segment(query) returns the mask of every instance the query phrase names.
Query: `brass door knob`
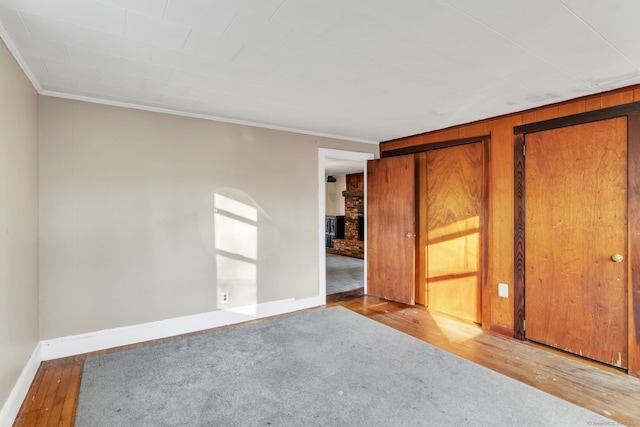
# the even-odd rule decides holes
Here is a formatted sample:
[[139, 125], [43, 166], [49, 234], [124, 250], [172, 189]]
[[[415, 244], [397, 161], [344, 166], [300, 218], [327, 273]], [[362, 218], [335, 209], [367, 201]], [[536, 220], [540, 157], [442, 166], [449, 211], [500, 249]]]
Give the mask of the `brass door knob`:
[[616, 263], [622, 262], [624, 258], [622, 255], [618, 254], [615, 254], [611, 256], [611, 260]]

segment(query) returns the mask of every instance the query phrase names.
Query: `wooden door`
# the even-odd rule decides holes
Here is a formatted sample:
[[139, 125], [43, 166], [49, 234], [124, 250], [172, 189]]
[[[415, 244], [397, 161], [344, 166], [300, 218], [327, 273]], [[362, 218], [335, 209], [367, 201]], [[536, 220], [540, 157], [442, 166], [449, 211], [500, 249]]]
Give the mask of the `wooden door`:
[[483, 212], [484, 207], [483, 200], [483, 142], [469, 144], [440, 149], [427, 152], [425, 168], [420, 168], [423, 176], [419, 180], [421, 188], [426, 188], [421, 197], [426, 200], [421, 206], [420, 243], [426, 246], [418, 251], [425, 257], [419, 261], [425, 266], [423, 271], [426, 289], [425, 300], [427, 307], [473, 322], [481, 323], [482, 248]]
[[[627, 367], [627, 151], [626, 116], [591, 123], [526, 134], [525, 176], [526, 202], [525, 306], [526, 338], [622, 368]], [[614, 254], [622, 255], [622, 260], [618, 262], [611, 260]]]
[[368, 161], [367, 169], [367, 294], [407, 304], [414, 304], [415, 300], [414, 288], [415, 248], [415, 177], [414, 156], [408, 155]]

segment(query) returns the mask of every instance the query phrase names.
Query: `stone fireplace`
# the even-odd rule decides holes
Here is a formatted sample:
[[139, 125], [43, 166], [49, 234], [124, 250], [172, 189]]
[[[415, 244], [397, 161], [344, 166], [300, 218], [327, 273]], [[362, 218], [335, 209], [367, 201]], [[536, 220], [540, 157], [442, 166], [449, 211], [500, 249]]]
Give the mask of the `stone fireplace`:
[[346, 176], [346, 190], [342, 192], [345, 199], [345, 212], [344, 239], [338, 239], [334, 240], [334, 252], [359, 258], [364, 258], [364, 173], [350, 174]]

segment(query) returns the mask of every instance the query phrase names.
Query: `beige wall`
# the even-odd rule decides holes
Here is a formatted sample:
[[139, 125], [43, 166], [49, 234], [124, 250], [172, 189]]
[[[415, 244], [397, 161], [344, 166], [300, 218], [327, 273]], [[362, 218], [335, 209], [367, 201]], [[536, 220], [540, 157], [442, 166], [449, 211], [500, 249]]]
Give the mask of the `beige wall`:
[[[45, 339], [212, 311], [234, 306], [318, 295], [318, 147], [377, 153], [378, 146], [291, 133], [46, 97], [40, 99], [41, 132], [40, 147], [40, 234], [41, 238], [40, 269], [41, 339]], [[224, 306], [218, 301], [221, 290], [229, 291], [230, 303]]]
[[335, 176], [337, 182], [333, 183], [325, 183], [325, 209], [326, 215], [334, 216], [337, 215], [345, 215], [345, 200], [342, 192], [346, 190], [346, 175], [339, 176]]
[[36, 92], [2, 42], [0, 40], [0, 408], [5, 403], [20, 374], [36, 346], [38, 341], [38, 155], [37, 149], [38, 133], [38, 100]]

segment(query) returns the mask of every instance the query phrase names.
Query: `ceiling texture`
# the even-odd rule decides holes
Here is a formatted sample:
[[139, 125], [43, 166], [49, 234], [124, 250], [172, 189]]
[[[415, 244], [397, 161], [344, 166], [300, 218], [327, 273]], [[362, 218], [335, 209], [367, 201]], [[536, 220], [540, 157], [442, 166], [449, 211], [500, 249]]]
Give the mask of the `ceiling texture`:
[[640, 82], [640, 0], [140, 0], [0, 0], [0, 35], [40, 94], [302, 132], [374, 143], [527, 109]]

